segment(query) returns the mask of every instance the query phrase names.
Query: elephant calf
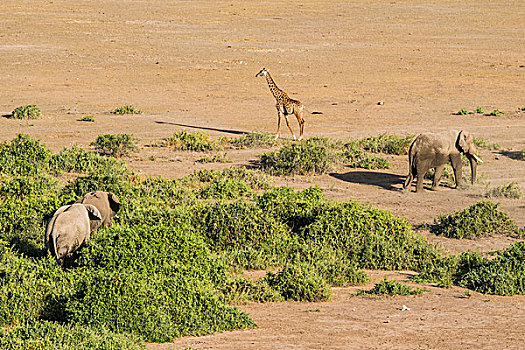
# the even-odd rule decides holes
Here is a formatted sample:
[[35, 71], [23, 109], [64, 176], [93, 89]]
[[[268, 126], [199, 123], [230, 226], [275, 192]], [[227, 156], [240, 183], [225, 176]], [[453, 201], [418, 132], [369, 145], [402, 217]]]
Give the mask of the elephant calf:
[[456, 131], [455, 130], [438, 133], [423, 133], [417, 136], [411, 145], [409, 151], [409, 173], [403, 186], [404, 191], [410, 187], [414, 177], [417, 177], [416, 192], [422, 191], [423, 187], [423, 177], [430, 168], [435, 168], [435, 172], [432, 187], [433, 190], [437, 189], [445, 164], [450, 160], [455, 176], [456, 188], [461, 185], [462, 177], [462, 163], [461, 154], [463, 154], [470, 160], [471, 174], [471, 184], [475, 183], [477, 163], [482, 163], [482, 161], [476, 154], [476, 148], [472, 137], [468, 131]]
[[67, 266], [71, 261], [75, 252], [81, 247], [86, 245], [89, 239], [91, 234], [95, 232], [101, 224], [102, 221], [100, 213], [95, 206], [88, 204], [75, 204], [64, 206], [58, 209], [48, 223], [46, 228], [45, 243], [46, 248], [49, 254], [55, 257], [60, 266]]
[[89, 204], [94, 205], [99, 211], [101, 215], [102, 221], [102, 226], [110, 226], [113, 220], [120, 208], [120, 201], [114, 193], [101, 191], [95, 191], [86, 194], [83, 198], [77, 200], [76, 203]]

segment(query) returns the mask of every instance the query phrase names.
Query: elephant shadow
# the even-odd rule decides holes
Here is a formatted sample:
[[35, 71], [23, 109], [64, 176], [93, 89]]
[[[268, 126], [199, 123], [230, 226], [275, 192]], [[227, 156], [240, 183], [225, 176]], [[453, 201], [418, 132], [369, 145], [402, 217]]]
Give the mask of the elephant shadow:
[[400, 191], [403, 189], [400, 187], [396, 187], [393, 185], [399, 185], [403, 183], [406, 177], [405, 176], [389, 173], [366, 171], [351, 171], [349, 172], [340, 174], [338, 173], [330, 173], [329, 175], [340, 180], [352, 183], [369, 185], [379, 187], [391, 191]]
[[502, 155], [514, 160], [523, 160], [524, 158], [523, 152], [521, 151], [499, 151], [498, 154]]

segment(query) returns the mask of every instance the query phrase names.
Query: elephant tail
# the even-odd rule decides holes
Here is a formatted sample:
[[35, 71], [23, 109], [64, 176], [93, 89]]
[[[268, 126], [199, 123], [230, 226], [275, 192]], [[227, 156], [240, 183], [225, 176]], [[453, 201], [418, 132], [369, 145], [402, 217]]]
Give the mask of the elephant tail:
[[413, 142], [410, 147], [409, 150], [408, 154], [409, 162], [409, 172], [403, 185], [403, 189], [405, 189], [410, 186], [414, 178], [417, 174], [416, 165], [415, 167], [414, 160], [414, 152], [413, 148], [415, 142]]

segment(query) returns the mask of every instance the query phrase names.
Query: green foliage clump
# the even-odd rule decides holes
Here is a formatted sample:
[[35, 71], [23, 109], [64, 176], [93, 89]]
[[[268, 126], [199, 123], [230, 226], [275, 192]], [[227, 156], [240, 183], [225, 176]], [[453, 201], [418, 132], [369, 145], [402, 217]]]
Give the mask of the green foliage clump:
[[500, 144], [490, 142], [488, 139], [480, 137], [474, 137], [473, 140], [476, 147], [488, 149], [492, 150], [501, 148]]
[[469, 114], [466, 108], [463, 108], [459, 110], [456, 114], [457, 115], [465, 115]]
[[354, 168], [377, 169], [387, 169], [391, 167], [391, 165], [386, 159], [375, 156], [368, 153], [363, 150], [358, 141], [352, 141], [345, 144], [343, 148], [342, 156], [345, 160], [349, 162], [349, 167]]
[[224, 171], [210, 170], [200, 170], [195, 172], [189, 176], [189, 180], [193, 182], [197, 181], [201, 183], [209, 183], [222, 181], [228, 179], [246, 182], [252, 189], [268, 189], [273, 182], [271, 178], [265, 173], [259, 170], [247, 169], [243, 167], [232, 167], [222, 170]]
[[91, 122], [95, 122], [95, 119], [93, 115], [88, 115], [84, 116], [77, 121]]
[[459, 276], [459, 285], [474, 290], [478, 292], [487, 294], [506, 295], [525, 294], [525, 242], [516, 242], [506, 249], [497, 253], [496, 257], [491, 260], [480, 258], [476, 259], [475, 263], [467, 269], [463, 269], [462, 273]]
[[114, 157], [119, 157], [128, 155], [132, 152], [136, 152], [137, 148], [136, 141], [137, 139], [128, 134], [101, 134], [90, 145], [94, 147], [96, 151], [103, 155]]
[[102, 350], [112, 350], [116, 349], [127, 350], [136, 350], [145, 349], [145, 345], [133, 336], [123, 333], [116, 333], [109, 331], [103, 327], [88, 327], [84, 325], [76, 324], [68, 324], [56, 322], [45, 321], [35, 322], [31, 321], [6, 328], [0, 328], [0, 348], [12, 350], [46, 350], [50, 349], [63, 350], [89, 350], [93, 349]]
[[484, 113], [484, 109], [481, 107], [477, 107], [475, 111], [475, 113], [479, 114], [483, 114]]
[[58, 153], [51, 156], [49, 161], [50, 169], [53, 172], [57, 174], [63, 172], [72, 172], [82, 174], [108, 174], [121, 175], [130, 174], [130, 172], [123, 161], [108, 157], [102, 157], [97, 152], [87, 151], [76, 145], [74, 145], [69, 149], [65, 148]]
[[254, 281], [252, 280], [240, 277], [235, 277], [228, 281], [222, 289], [222, 292], [227, 301], [235, 303], [241, 303], [249, 301], [262, 302], [276, 302], [284, 300], [283, 296], [275, 289], [270, 286], [267, 278], [260, 278]]
[[11, 114], [11, 117], [17, 119], [39, 119], [42, 115], [40, 108], [35, 105], [23, 105], [14, 109]]
[[523, 194], [522, 195], [521, 189], [515, 181], [510, 183], [506, 184], [492, 188], [486, 191], [485, 196], [489, 198], [496, 197], [503, 197], [517, 199], [521, 198]]
[[199, 152], [215, 150], [222, 148], [217, 143], [211, 140], [209, 135], [205, 133], [201, 132], [189, 132], [185, 130], [180, 130], [182, 131], [175, 132], [173, 136], [165, 140], [164, 144], [165, 146], [174, 147], [175, 149]]
[[252, 193], [251, 189], [247, 183], [242, 180], [237, 180], [225, 178], [213, 181], [201, 188], [197, 197], [204, 198], [231, 199], [242, 197]]
[[375, 137], [368, 137], [360, 140], [359, 143], [360, 147], [367, 151], [374, 153], [381, 153], [399, 155], [408, 155], [408, 150], [414, 138], [414, 135], [408, 135], [403, 137], [386, 133], [385, 133]]
[[423, 289], [411, 287], [392, 280], [387, 280], [386, 278], [373, 286], [375, 287], [368, 291], [362, 290], [358, 291], [358, 295], [386, 295], [390, 296], [399, 295], [421, 295], [424, 291]]
[[226, 153], [223, 154], [210, 156], [208, 157], [204, 157], [197, 160], [195, 161], [198, 163], [230, 163], [233, 161], [232, 160], [228, 158]]
[[465, 238], [474, 238], [482, 236], [488, 236], [496, 234], [513, 234], [517, 232], [517, 228], [512, 219], [505, 213], [498, 210], [498, 204], [488, 201], [481, 201], [461, 211], [457, 212], [452, 215], [441, 215], [435, 220], [431, 231], [438, 235], [442, 235], [448, 238], [454, 238], [458, 239]]
[[335, 164], [337, 156], [330, 146], [328, 139], [315, 137], [317, 138], [311, 138], [301, 142], [288, 144], [282, 147], [279, 151], [273, 152], [267, 152], [260, 156], [260, 163], [263, 170], [275, 175], [287, 175], [296, 174], [300, 175], [313, 174], [322, 174], [331, 170]]
[[225, 137], [220, 139], [220, 142], [229, 145], [234, 148], [238, 149], [255, 148], [271, 147], [277, 144], [275, 136], [268, 133], [256, 132], [252, 132], [239, 137], [231, 138], [227, 138]]
[[142, 111], [137, 109], [133, 106], [131, 105], [125, 105], [117, 107], [110, 112], [112, 114], [124, 115], [125, 114], [141, 114], [144, 112]]
[[279, 292], [279, 293], [285, 300], [306, 301], [310, 302], [325, 301], [329, 300], [331, 296], [331, 289], [327, 283], [320, 276], [316, 274], [314, 269], [299, 265], [287, 265], [282, 270], [277, 273], [268, 272], [266, 278], [270, 286]]
[[492, 116], [500, 116], [501, 114], [505, 114], [505, 112], [498, 109], [496, 109], [492, 111], [487, 115]]
[[48, 163], [51, 153], [44, 144], [40, 143], [40, 141], [32, 139], [29, 135], [22, 134], [18, 134], [11, 142], [4, 142], [0, 143], [0, 174], [17, 175], [35, 175], [47, 169], [48, 167]]

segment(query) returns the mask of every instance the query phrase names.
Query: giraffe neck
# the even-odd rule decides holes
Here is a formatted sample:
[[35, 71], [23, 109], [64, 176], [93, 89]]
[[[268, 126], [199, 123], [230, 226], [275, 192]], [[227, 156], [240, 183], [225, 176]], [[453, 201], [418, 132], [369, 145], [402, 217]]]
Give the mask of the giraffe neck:
[[278, 100], [282, 99], [283, 93], [283, 91], [279, 89], [271, 77], [269, 72], [266, 72], [265, 76], [270, 90], [274, 97]]

